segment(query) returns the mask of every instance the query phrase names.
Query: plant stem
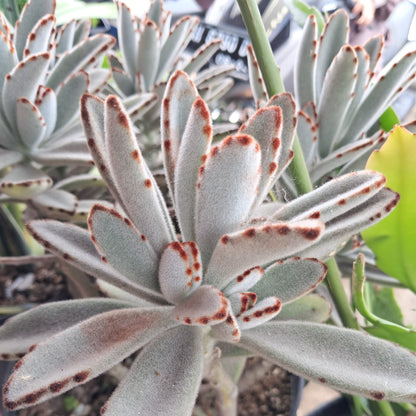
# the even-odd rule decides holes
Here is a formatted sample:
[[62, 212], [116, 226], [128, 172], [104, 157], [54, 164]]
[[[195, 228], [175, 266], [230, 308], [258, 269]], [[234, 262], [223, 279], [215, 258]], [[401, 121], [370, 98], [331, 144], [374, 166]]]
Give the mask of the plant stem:
[[[260, 68], [266, 87], [269, 97], [285, 91], [279, 68], [275, 62], [273, 52], [266, 34], [259, 10], [255, 0], [237, 0]], [[351, 328], [358, 329], [359, 327], [349, 303], [347, 296], [341, 282], [341, 276], [337, 265], [334, 259], [330, 259], [327, 263], [328, 267], [327, 279], [330, 292], [340, 316], [344, 326]], [[299, 194], [303, 194], [313, 190], [313, 186], [311, 182], [298, 137], [295, 136], [293, 147], [294, 157], [289, 167], [290, 173]]]

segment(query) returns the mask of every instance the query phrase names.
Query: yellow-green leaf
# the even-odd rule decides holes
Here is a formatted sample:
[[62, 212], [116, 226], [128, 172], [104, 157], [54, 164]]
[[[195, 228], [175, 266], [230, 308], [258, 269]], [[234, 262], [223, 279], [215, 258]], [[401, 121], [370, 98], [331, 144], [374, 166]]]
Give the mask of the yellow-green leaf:
[[394, 211], [376, 225], [362, 232], [363, 237], [367, 244], [373, 251], [376, 256], [376, 262], [379, 268], [388, 274], [396, 278], [416, 293], [416, 136], [402, 127], [396, 126], [380, 150], [373, 152], [367, 162], [366, 168], [378, 171], [384, 174], [387, 180], [387, 186], [400, 194], [401, 198], [399, 203]]

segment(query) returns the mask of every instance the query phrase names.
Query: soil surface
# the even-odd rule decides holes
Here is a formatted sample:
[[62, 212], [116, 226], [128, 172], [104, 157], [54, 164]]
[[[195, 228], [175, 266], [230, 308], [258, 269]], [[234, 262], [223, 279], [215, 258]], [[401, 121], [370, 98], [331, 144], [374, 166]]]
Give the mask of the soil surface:
[[[0, 267], [0, 307], [20, 305], [32, 306], [42, 303], [72, 298], [69, 288], [67, 277], [58, 269], [59, 263], [51, 261], [41, 266]], [[248, 384], [244, 382], [240, 389], [238, 408], [238, 416], [289, 416], [290, 398], [290, 374], [276, 366], [272, 366], [263, 360], [259, 359], [249, 359], [242, 378], [250, 380]], [[99, 415], [101, 406], [105, 403], [117, 385], [119, 375], [127, 371], [133, 358], [129, 357], [113, 370], [96, 378], [85, 384], [77, 387], [58, 397], [28, 408], [12, 413], [7, 413], [3, 408], [3, 416], [13, 415], [22, 416], [89, 416]], [[210, 410], [215, 400], [214, 395], [205, 390], [198, 398], [198, 402], [208, 416], [217, 416], [216, 410]]]

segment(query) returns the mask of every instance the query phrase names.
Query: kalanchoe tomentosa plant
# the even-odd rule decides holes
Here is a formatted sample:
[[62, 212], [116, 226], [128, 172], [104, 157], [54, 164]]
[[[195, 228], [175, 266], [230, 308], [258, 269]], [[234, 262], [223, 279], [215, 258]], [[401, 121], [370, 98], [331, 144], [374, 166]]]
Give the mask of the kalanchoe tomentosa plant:
[[[346, 13], [341, 10], [331, 15], [320, 34], [315, 16], [311, 15], [306, 20], [298, 51], [294, 75], [295, 98], [299, 109], [297, 131], [312, 182], [317, 185], [328, 178], [364, 168], [367, 159], [374, 150], [380, 148], [386, 138], [382, 131], [374, 132], [372, 128], [382, 114], [415, 78], [416, 50], [400, 53], [384, 68], [379, 68], [384, 44], [383, 36], [375, 36], [362, 46], [352, 46], [348, 44], [349, 28], [349, 20]], [[262, 77], [251, 49], [249, 55], [252, 91], [258, 105], [262, 106], [267, 99]], [[294, 186], [289, 187], [295, 193]]]
[[191, 56], [187, 57], [185, 51], [191, 39], [199, 20], [197, 16], [185, 16], [180, 19], [171, 27], [171, 12], [164, 10], [163, 0], [154, 0], [144, 18], [140, 18], [134, 15], [125, 3], [117, 1], [118, 12], [117, 27], [121, 57], [114, 53], [109, 54], [109, 61], [111, 66], [114, 83], [108, 86], [108, 91], [113, 94], [117, 94], [123, 99], [123, 103], [135, 125], [140, 129], [141, 135], [140, 145], [148, 164], [154, 159], [155, 164], [160, 163], [159, 110], [166, 86], [167, 80], [175, 69], [181, 69], [192, 77], [201, 95], [206, 102], [211, 102], [223, 96], [233, 85], [233, 79], [227, 76], [235, 69], [233, 65], [217, 65], [204, 68], [209, 60], [220, 47], [221, 41], [216, 39], [204, 45]]
[[[162, 136], [165, 168], [176, 214], [176, 229], [161, 194], [137, 144], [131, 122], [119, 99], [111, 95], [104, 101], [86, 94], [81, 101], [84, 126], [93, 158], [120, 207], [119, 212], [96, 204], [88, 217], [88, 230], [51, 220], [32, 221], [29, 226], [33, 236], [49, 250], [79, 268], [97, 277], [108, 293], [117, 295], [118, 300], [98, 298], [59, 302], [41, 306], [9, 320], [0, 330], [0, 354], [7, 359], [29, 351], [18, 363], [4, 389], [5, 405], [10, 409], [22, 408], [59, 394], [104, 372], [134, 352], [140, 350], [128, 373], [101, 411], [106, 415], [191, 415], [202, 378], [206, 376], [218, 349], [229, 354], [261, 355], [296, 373], [344, 391], [376, 399], [415, 401], [416, 389], [413, 382], [416, 371], [416, 357], [406, 350], [356, 331], [316, 323], [279, 319], [279, 311], [310, 291], [324, 278], [326, 266], [315, 258], [302, 258], [297, 255], [307, 252], [312, 256], [328, 249], [327, 234], [343, 239], [386, 214], [397, 202], [397, 195], [384, 187], [384, 176], [372, 171], [357, 172], [340, 178], [285, 206], [261, 205], [265, 195], [278, 177], [291, 155], [290, 145], [294, 129], [294, 108], [273, 106], [259, 110], [236, 134], [211, 147], [212, 129], [209, 112], [188, 75], [178, 70], [169, 81], [162, 109]], [[232, 406], [227, 414], [236, 414]], [[339, 195], [333, 196], [337, 186]]]
[[88, 23], [77, 24], [73, 22], [64, 27], [56, 34], [55, 15], [55, 0], [31, 0], [26, 4], [14, 29], [0, 12], [0, 132], [0, 167], [2, 174], [0, 181], [0, 200], [4, 202], [29, 200], [41, 210], [53, 214], [75, 214], [77, 200], [70, 193], [52, 186], [55, 173], [51, 170], [58, 166], [87, 166], [91, 159], [82, 131], [79, 110], [79, 99], [84, 92], [97, 92], [107, 82], [110, 72], [97, 67], [105, 53], [116, 41], [108, 35], [88, 36]]

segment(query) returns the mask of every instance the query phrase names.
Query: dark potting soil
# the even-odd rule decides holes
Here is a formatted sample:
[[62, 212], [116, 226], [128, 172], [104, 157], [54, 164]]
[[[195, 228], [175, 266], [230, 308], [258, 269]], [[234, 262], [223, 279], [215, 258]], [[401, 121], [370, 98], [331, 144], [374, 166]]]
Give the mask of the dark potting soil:
[[[13, 266], [0, 267], [0, 306], [33, 305], [72, 298], [68, 286], [66, 276], [59, 270], [57, 262], [51, 261], [38, 267], [22, 266], [17, 267]], [[290, 414], [290, 374], [283, 370], [260, 359], [248, 359], [243, 377], [250, 378], [250, 383], [240, 390], [238, 406], [238, 416], [286, 416]], [[16, 412], [17, 416], [92, 416], [99, 415], [101, 406], [105, 403], [117, 385], [117, 378], [110, 373], [106, 373], [51, 400]], [[205, 389], [203, 394], [198, 397], [198, 403], [204, 410], [207, 416], [218, 416], [214, 409], [215, 396]], [[10, 290], [18, 278], [23, 279], [21, 284], [10, 294]], [[132, 360], [128, 358], [122, 363], [127, 368]]]

